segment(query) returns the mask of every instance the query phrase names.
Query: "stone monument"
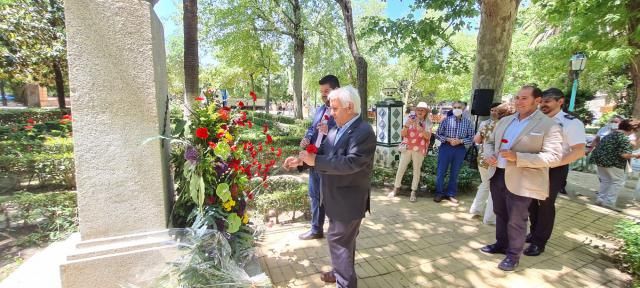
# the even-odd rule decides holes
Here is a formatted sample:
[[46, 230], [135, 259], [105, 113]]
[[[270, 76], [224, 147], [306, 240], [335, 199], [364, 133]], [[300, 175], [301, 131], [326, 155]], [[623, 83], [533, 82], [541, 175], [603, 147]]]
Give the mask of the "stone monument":
[[136, 0], [65, 0], [65, 16], [68, 46], [69, 73], [74, 124], [74, 143], [78, 198], [80, 241], [60, 269], [63, 288], [84, 288], [121, 287], [131, 284], [145, 287], [178, 252], [173, 245], [168, 244], [167, 221], [170, 207], [168, 193], [171, 182], [168, 167], [168, 147], [158, 140], [143, 144], [145, 140], [161, 134], [169, 134], [167, 107], [167, 80], [163, 28], [153, 8], [156, 1]]

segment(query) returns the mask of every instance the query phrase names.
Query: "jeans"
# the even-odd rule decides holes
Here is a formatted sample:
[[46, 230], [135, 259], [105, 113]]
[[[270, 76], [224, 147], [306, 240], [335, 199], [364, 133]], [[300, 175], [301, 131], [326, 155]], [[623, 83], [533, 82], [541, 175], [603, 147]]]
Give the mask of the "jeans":
[[[443, 143], [440, 147], [438, 155], [436, 189], [436, 195], [443, 195], [451, 197], [455, 197], [457, 193], [457, 181], [458, 175], [463, 163], [466, 152], [465, 146], [463, 145], [452, 146], [447, 143]], [[444, 180], [448, 169], [449, 171], [449, 181], [446, 192], [444, 190]]]

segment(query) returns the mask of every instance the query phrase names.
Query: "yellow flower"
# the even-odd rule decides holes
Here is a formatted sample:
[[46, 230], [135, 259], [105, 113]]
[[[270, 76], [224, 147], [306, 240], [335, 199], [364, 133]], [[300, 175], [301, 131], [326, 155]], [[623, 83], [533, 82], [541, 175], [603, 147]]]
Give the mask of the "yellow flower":
[[242, 219], [242, 221], [245, 225], [246, 224], [249, 222], [249, 218], [248, 213], [245, 213], [245, 214]]
[[226, 211], [230, 211], [232, 208], [233, 207], [235, 206], [236, 202], [232, 199], [230, 199], [230, 200], [224, 203], [223, 206]]
[[228, 131], [224, 134], [226, 135], [224, 136], [227, 141], [228, 143], [229, 141], [229, 143], [233, 141], [233, 137]]

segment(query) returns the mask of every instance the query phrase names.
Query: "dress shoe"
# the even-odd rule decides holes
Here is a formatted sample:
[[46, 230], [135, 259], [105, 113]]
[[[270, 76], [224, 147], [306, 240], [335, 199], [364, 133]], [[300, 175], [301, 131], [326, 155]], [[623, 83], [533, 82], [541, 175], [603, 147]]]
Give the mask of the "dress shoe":
[[323, 234], [321, 233], [313, 233], [312, 231], [308, 231], [308, 232], [302, 234], [297, 237], [301, 240], [306, 240], [319, 239], [323, 238]]
[[443, 197], [442, 195], [436, 195], [434, 198], [434, 202], [438, 203], [442, 201]]
[[332, 283], [336, 283], [336, 278], [333, 272], [333, 271], [329, 272], [322, 272], [320, 276], [320, 277], [323, 282]]
[[498, 266], [498, 268], [504, 271], [514, 271], [518, 265], [519, 263], [519, 261], [512, 258], [508, 256], [503, 260], [501, 262]]
[[498, 247], [496, 244], [492, 244], [482, 247], [480, 250], [485, 253], [492, 254], [506, 254], [506, 249]]
[[447, 200], [451, 202], [452, 203], [456, 204], [460, 202], [455, 198], [456, 197], [450, 196], [446, 198], [448, 199]]
[[527, 256], [537, 256], [543, 253], [545, 249], [545, 248], [534, 244], [530, 244], [524, 251], [523, 254]]
[[527, 243], [531, 243], [532, 241], [533, 236], [530, 232], [529, 234], [527, 234], [525, 241]]

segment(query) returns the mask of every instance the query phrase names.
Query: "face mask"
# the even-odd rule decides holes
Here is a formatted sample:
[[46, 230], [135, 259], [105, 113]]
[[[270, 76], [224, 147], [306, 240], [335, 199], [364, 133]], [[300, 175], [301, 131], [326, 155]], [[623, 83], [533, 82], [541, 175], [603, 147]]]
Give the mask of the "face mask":
[[611, 130], [612, 129], [617, 130], [619, 127], [619, 123], [610, 123]]
[[463, 112], [462, 109], [453, 109], [453, 115], [457, 117], [461, 116]]

